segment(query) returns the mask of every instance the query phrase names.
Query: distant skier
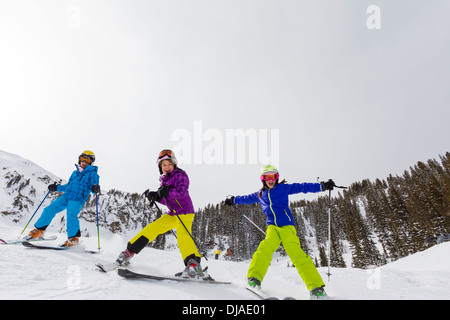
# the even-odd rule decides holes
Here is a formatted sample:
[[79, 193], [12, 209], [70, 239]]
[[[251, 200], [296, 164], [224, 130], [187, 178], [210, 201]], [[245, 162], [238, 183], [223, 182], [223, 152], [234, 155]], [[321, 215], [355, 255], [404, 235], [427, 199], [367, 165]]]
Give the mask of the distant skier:
[[229, 247], [224, 255], [224, 259], [227, 260], [231, 260], [231, 250]]
[[259, 191], [245, 196], [239, 196], [227, 198], [224, 202], [225, 205], [244, 204], [260, 203], [263, 211], [267, 217], [266, 224], [267, 222], [266, 236], [257, 249], [252, 258], [247, 275], [249, 286], [260, 288], [272, 259], [272, 255], [277, 249], [282, 242], [287, 253], [296, 267], [299, 274], [310, 292], [311, 298], [322, 298], [327, 296], [324, 290], [324, 283], [313, 262], [309, 256], [302, 250], [296, 231], [294, 224], [294, 218], [289, 208], [289, 195], [299, 193], [314, 193], [331, 189], [334, 185], [333, 181], [317, 183], [299, 183], [287, 184], [285, 179], [279, 183], [279, 172], [275, 166], [269, 165], [262, 168], [260, 176], [263, 186]]
[[177, 166], [177, 161], [174, 153], [170, 150], [162, 150], [158, 156], [157, 163], [160, 174], [160, 188], [156, 191], [145, 190], [144, 194], [151, 202], [156, 201], [167, 206], [170, 212], [162, 216], [158, 219], [148, 225], [132, 239], [128, 242], [127, 247], [119, 256], [116, 261], [121, 266], [127, 265], [132, 257], [137, 254], [160, 234], [163, 234], [170, 230], [176, 228], [178, 245], [185, 265], [185, 268], [181, 276], [188, 278], [202, 278], [207, 276], [202, 270], [200, 263], [201, 257], [191, 236], [191, 232], [194, 215], [194, 208], [188, 190], [190, 182], [187, 173]]
[[69, 247], [77, 245], [81, 235], [78, 215], [83, 207], [91, 192], [100, 193], [98, 167], [93, 165], [95, 158], [95, 154], [88, 150], [81, 153], [78, 159], [78, 165], [75, 163], [76, 169], [70, 177], [68, 183], [64, 185], [51, 184], [47, 187], [51, 191], [56, 191], [63, 192], [63, 195], [59, 197], [46, 207], [40, 217], [35, 224], [35, 228], [24, 238], [25, 240], [38, 239], [43, 237], [44, 232], [57, 213], [67, 210], [67, 233], [68, 239], [62, 246]]

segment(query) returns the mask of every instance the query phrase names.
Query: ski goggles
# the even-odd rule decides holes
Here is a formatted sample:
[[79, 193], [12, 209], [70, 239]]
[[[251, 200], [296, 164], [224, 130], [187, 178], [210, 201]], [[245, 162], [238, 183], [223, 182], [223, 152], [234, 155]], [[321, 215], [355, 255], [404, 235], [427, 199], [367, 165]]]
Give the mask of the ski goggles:
[[79, 163], [83, 162], [83, 161], [87, 163], [88, 164], [92, 163], [92, 159], [90, 157], [84, 156], [79, 156]]
[[158, 159], [161, 159], [165, 157], [172, 158], [174, 155], [172, 151], [170, 150], [164, 150], [159, 153]]
[[275, 174], [266, 174], [261, 176], [261, 180], [268, 181], [275, 181], [279, 178], [279, 174], [277, 173], [273, 173]]
[[173, 151], [167, 149], [162, 151], [161, 151], [158, 157], [157, 162], [158, 166], [164, 160], [169, 160], [175, 165], [177, 165], [177, 160]]

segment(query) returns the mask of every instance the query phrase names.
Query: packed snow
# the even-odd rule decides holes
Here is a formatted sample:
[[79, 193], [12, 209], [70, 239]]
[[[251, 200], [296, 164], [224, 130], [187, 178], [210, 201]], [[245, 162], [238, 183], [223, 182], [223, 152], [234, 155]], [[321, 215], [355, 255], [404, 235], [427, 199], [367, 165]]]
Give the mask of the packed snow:
[[[81, 219], [81, 228], [91, 237], [83, 236], [79, 248], [65, 251], [35, 250], [20, 245], [0, 245], [0, 299], [136, 299], [169, 300], [250, 300], [258, 298], [246, 289], [246, 275], [250, 261], [237, 262], [224, 260], [223, 256], [215, 260], [213, 251], [208, 253], [208, 261], [202, 258], [202, 267], [208, 266], [211, 277], [221, 281], [231, 281], [232, 284], [179, 283], [168, 281], [130, 280], [118, 276], [116, 272], [104, 273], [97, 270], [96, 263], [106, 263], [114, 261], [120, 252], [125, 249], [127, 242], [140, 230], [127, 230], [122, 234], [115, 234], [104, 228], [100, 228], [101, 253], [94, 254], [83, 252], [83, 248], [93, 250], [97, 249], [97, 233], [95, 223]], [[450, 299], [450, 241], [375, 269], [332, 268], [330, 280], [327, 275], [327, 268], [317, 268], [325, 281], [327, 294], [332, 298], [345, 300], [362, 299]], [[0, 150], [0, 168], [2, 175], [0, 186], [0, 239], [13, 240], [19, 237], [25, 225], [46, 193], [48, 183], [62, 180], [29, 160]], [[301, 300], [309, 299], [309, 293], [289, 259], [275, 254], [263, 284], [263, 294], [282, 298], [288, 296]], [[131, 270], [162, 276], [170, 276], [182, 270], [184, 266], [176, 242], [168, 236], [166, 250], [147, 248], [132, 259]], [[47, 230], [46, 236], [56, 236], [57, 240], [41, 242], [42, 245], [60, 245], [68, 238], [64, 232], [63, 213], [58, 214]], [[22, 236], [28, 233], [42, 212], [41, 208]], [[351, 265], [349, 252], [345, 256], [347, 265]], [[52, 201], [52, 195], [43, 204], [43, 208]]]
[[[0, 245], [0, 299], [147, 299], [170, 300], [244, 300], [258, 299], [253, 294], [245, 290], [248, 261], [239, 262], [225, 261], [222, 256], [216, 261], [211, 251], [208, 261], [202, 260], [202, 267], [208, 266], [210, 274], [217, 280], [233, 282], [230, 284], [175, 283], [170, 281], [131, 280], [122, 278], [115, 272], [103, 273], [97, 270], [95, 263], [101, 262], [105, 263], [112, 262], [125, 247], [128, 240], [125, 236], [110, 234], [103, 230], [101, 236], [101, 253], [95, 254], [84, 252], [82, 248], [97, 249], [97, 237], [82, 237], [80, 247], [72, 251], [62, 251], [38, 250], [26, 248], [21, 245]], [[450, 241], [378, 268], [369, 270], [350, 268], [331, 268], [331, 278], [327, 280], [327, 268], [318, 268], [326, 284], [328, 296], [339, 299], [450, 299]], [[289, 258], [278, 256], [274, 258], [264, 281], [262, 291], [267, 295], [281, 297], [289, 296], [299, 299], [309, 299], [309, 294], [294, 267], [288, 267]], [[130, 270], [158, 275], [169, 276], [184, 269], [179, 250], [159, 250], [147, 248], [133, 258]], [[16, 239], [21, 231], [21, 227], [0, 221], [0, 234], [2, 239]], [[59, 238], [54, 241], [41, 242], [40, 244], [61, 244], [66, 238], [65, 234], [47, 232], [48, 236], [54, 235]]]

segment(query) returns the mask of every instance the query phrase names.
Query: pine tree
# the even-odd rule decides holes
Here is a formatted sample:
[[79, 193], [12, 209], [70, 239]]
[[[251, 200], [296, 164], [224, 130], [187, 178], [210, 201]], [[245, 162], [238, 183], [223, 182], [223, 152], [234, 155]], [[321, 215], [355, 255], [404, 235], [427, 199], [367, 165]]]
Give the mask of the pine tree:
[[327, 255], [326, 250], [323, 246], [320, 246], [319, 249], [319, 257], [320, 265], [321, 267], [325, 267], [328, 266], [328, 259]]
[[410, 214], [406, 208], [405, 199], [404, 195], [401, 194], [401, 186], [399, 177], [394, 177], [390, 174], [388, 181], [389, 186], [387, 191], [388, 193], [388, 198], [391, 209], [392, 210], [391, 215], [392, 224], [395, 224], [397, 229], [396, 244], [399, 249], [399, 257], [403, 257], [415, 252], [415, 247], [414, 243], [411, 239], [410, 234], [411, 233], [410, 226]]
[[345, 262], [343, 258], [343, 252], [342, 243], [335, 237], [335, 233], [333, 227], [331, 230], [331, 245], [330, 256], [331, 254], [330, 261], [331, 259], [330, 265], [333, 267], [341, 268], [345, 268], [346, 266]]
[[445, 156], [440, 157], [443, 169], [441, 174], [439, 178], [439, 181], [442, 187], [442, 215], [444, 218], [444, 225], [447, 233], [450, 233], [450, 154], [448, 151]]

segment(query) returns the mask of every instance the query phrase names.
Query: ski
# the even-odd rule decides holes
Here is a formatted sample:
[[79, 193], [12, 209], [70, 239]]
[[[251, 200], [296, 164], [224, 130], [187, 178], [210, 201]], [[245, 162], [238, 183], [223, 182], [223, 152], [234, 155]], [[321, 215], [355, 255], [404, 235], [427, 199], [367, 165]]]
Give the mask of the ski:
[[[260, 290], [249, 287], [246, 287], [247, 290], [251, 292], [260, 299], [262, 300], [282, 300], [280, 299], [280, 298], [272, 296], [268, 296], [261, 292]], [[291, 297], [286, 297], [282, 299], [283, 300], [296, 300], [295, 298]]]
[[118, 262], [114, 262], [106, 264], [98, 263], [96, 265], [100, 272], [101, 271], [106, 273], [115, 270], [120, 267], [120, 264]]
[[169, 276], [170, 277], [162, 276], [158, 276], [134, 272], [124, 268], [119, 268], [118, 271], [119, 276], [130, 279], [145, 279], [159, 281], [170, 281], [185, 282], [198, 283], [221, 284], [231, 284], [231, 282], [223, 281], [218, 281], [214, 280], [210, 277], [206, 279], [197, 279], [185, 278]]
[[263, 300], [279, 300], [279, 298], [275, 297], [270, 297], [266, 296], [261, 292], [256, 289], [250, 288], [251, 287], [246, 287], [247, 290], [251, 292], [260, 299]]
[[22, 239], [10, 240], [6, 240], [0, 239], [0, 245], [2, 244], [6, 245], [15, 244], [20, 244], [23, 242], [33, 242], [48, 241], [52, 241], [57, 239], [57, 237], [55, 236], [50, 236], [52, 237], [36, 239], [28, 240]]
[[57, 246], [48, 246], [36, 245], [25, 241], [21, 243], [23, 244], [22, 245], [29, 248], [40, 249], [61, 250], [65, 250], [69, 249], [67, 247]]
[[[22, 245], [29, 248], [35, 249], [52, 250], [56, 250], [60, 251], [65, 250], [77, 251], [78, 247], [71, 247], [57, 246], [53, 246], [39, 245], [33, 244], [25, 241], [21, 243], [23, 244]], [[99, 253], [99, 251], [85, 249], [84, 248], [82, 252], [86, 252], [94, 254]]]

